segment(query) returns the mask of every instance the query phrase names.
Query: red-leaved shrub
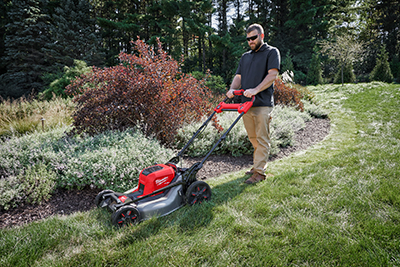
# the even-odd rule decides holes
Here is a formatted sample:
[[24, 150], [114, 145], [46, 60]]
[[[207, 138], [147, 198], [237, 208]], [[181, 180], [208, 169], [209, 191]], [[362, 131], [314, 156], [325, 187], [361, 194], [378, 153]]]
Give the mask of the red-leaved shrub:
[[281, 105], [294, 107], [302, 111], [304, 111], [304, 106], [301, 100], [302, 96], [302, 95], [296, 88], [292, 87], [289, 86], [284, 83], [281, 78], [277, 78], [275, 81], [274, 86], [274, 104], [276, 105], [281, 104]]
[[178, 62], [172, 59], [162, 48], [159, 40], [157, 51], [139, 39], [134, 43], [135, 49], [135, 54], [120, 53], [119, 58], [121, 63], [117, 66], [106, 68], [96, 68], [76, 80], [66, 88], [66, 93], [74, 95], [74, 101], [78, 103], [78, 108], [74, 114], [74, 133], [80, 133], [85, 132], [89, 134], [99, 133], [105, 130], [114, 129], [122, 130], [128, 127], [139, 126], [145, 134], [154, 136], [164, 143], [171, 143], [174, 139], [177, 129], [185, 123], [190, 123], [198, 120], [212, 111], [212, 107], [209, 100], [212, 98], [210, 90], [204, 85], [204, 81], [198, 81], [190, 75], [182, 73]]

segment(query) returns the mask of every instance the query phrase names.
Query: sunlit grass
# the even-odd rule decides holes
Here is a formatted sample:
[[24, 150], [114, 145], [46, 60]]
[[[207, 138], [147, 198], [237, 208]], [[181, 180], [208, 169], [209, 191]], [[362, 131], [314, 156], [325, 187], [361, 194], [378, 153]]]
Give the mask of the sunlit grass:
[[400, 266], [400, 132], [398, 120], [399, 116], [400, 86], [383, 84], [358, 84], [341, 88], [334, 85], [320, 86], [311, 88], [323, 106], [329, 111], [332, 125], [330, 134], [321, 142], [304, 151], [273, 162], [269, 165], [269, 169], [275, 176], [255, 185], [248, 186], [242, 182], [247, 178], [242, 171], [211, 178], [207, 181], [212, 187], [213, 197], [210, 202], [197, 206], [183, 208], [163, 218], [155, 218], [133, 227], [117, 230], [111, 226], [109, 213], [97, 209], [68, 216], [58, 216], [24, 226], [0, 231], [1, 266], [10, 266], [195, 266]]

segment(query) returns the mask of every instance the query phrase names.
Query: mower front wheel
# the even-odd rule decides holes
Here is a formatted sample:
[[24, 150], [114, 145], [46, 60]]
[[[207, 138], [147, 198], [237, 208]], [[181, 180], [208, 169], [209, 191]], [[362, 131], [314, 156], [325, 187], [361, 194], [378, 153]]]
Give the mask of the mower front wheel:
[[211, 198], [211, 189], [209, 185], [203, 181], [196, 181], [190, 185], [187, 190], [186, 194], [186, 198], [187, 204], [192, 205], [196, 204], [197, 203], [201, 203], [204, 201], [210, 200]]
[[108, 201], [107, 200], [111, 197], [104, 198], [104, 195], [112, 193], [114, 193], [114, 191], [110, 190], [104, 190], [99, 193], [98, 194], [95, 199], [95, 203], [97, 207], [101, 208], [104, 207], [104, 203]]
[[113, 225], [120, 227], [121, 227], [138, 224], [140, 220], [140, 214], [138, 210], [135, 206], [129, 205], [120, 208], [112, 214], [112, 221]]

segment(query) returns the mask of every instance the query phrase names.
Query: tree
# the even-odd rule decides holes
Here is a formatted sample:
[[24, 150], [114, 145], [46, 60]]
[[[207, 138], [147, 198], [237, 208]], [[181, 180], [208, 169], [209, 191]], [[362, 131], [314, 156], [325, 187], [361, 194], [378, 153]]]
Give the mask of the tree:
[[[5, 55], [5, 44], [4, 39], [6, 32], [6, 25], [9, 23], [8, 12], [10, 1], [1, 1], [0, 4], [0, 59], [4, 57]], [[0, 75], [4, 74], [7, 71], [5, 61], [1, 60], [0, 63]]]
[[362, 43], [357, 41], [349, 35], [344, 36], [337, 36], [335, 41], [320, 41], [319, 44], [321, 48], [321, 53], [333, 58], [339, 62], [340, 70], [341, 74], [342, 86], [344, 83], [344, 78], [343, 73], [345, 66], [351, 66], [352, 69], [352, 64], [360, 53], [362, 52]]
[[340, 1], [334, 0], [291, 0], [285, 1], [281, 0], [279, 4], [283, 4], [277, 9], [279, 12], [276, 16], [278, 25], [284, 25], [279, 29], [273, 28], [272, 30], [276, 31], [278, 35], [273, 37], [272, 41], [281, 51], [283, 55], [290, 49], [293, 56], [293, 62], [296, 72], [295, 77], [297, 81], [305, 82], [306, 78], [306, 74], [309, 67], [313, 52], [313, 49], [319, 40], [323, 40], [329, 37], [335, 29], [335, 26], [341, 25], [348, 20], [353, 19], [353, 9], [352, 4], [356, 1], [352, 0], [344, 0]]
[[96, 25], [91, 13], [92, 8], [87, 0], [60, 0], [51, 16], [52, 20], [48, 30], [51, 35], [51, 40], [43, 50], [45, 51], [53, 68], [59, 71], [65, 66], [72, 66], [75, 60], [83, 60], [90, 65], [101, 65], [104, 61], [103, 56], [99, 51], [101, 41], [96, 30]]
[[310, 67], [307, 73], [307, 84], [310, 85], [316, 85], [321, 84], [323, 83], [322, 74], [321, 63], [319, 57], [317, 53], [314, 53], [311, 61]]
[[382, 46], [380, 51], [380, 55], [378, 57], [376, 61], [376, 64], [373, 70], [370, 75], [370, 79], [373, 81], [379, 81], [391, 83], [393, 81], [393, 77], [388, 60], [388, 54], [386, 51], [385, 46]]
[[288, 71], [294, 71], [294, 67], [291, 54], [289, 49], [285, 56], [282, 62], [282, 67], [281, 71], [282, 73]]
[[0, 76], [0, 95], [16, 98], [30, 93], [33, 91], [39, 92], [42, 88], [43, 84], [41, 77], [42, 73], [49, 71], [47, 58], [42, 48], [48, 44], [49, 40], [49, 18], [43, 11], [45, 2], [38, 0], [12, 0], [8, 15], [10, 22], [6, 25], [5, 50], [5, 54], [1, 60], [7, 67], [7, 72]]

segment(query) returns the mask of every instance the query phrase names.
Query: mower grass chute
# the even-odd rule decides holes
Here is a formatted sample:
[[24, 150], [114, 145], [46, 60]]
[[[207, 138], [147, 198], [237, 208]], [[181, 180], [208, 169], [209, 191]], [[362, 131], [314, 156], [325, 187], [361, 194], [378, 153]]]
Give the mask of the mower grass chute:
[[[122, 193], [115, 192], [111, 190], [103, 190], [96, 196], [95, 201], [96, 206], [100, 208], [107, 208], [112, 214], [112, 223], [116, 226], [123, 226], [135, 224], [155, 216], [159, 217], [167, 215], [187, 204], [192, 205], [201, 203], [210, 200], [212, 195], [210, 186], [205, 181], [198, 181], [196, 175], [205, 162], [221, 141], [225, 140], [226, 136], [241, 118], [250, 108], [253, 104], [254, 100], [254, 95], [250, 101], [240, 104], [232, 104], [224, 103], [229, 99], [227, 98], [219, 104], [212, 113], [177, 155], [164, 164], [158, 164], [145, 168], [140, 172], [138, 185], [134, 188]], [[215, 114], [225, 111], [237, 111], [239, 116], [214, 145], [201, 162], [194, 163], [190, 168], [182, 168], [177, 166], [184, 152], [195, 139], [207, 126]], [[242, 95], [245, 90], [235, 90], [234, 95]]]

